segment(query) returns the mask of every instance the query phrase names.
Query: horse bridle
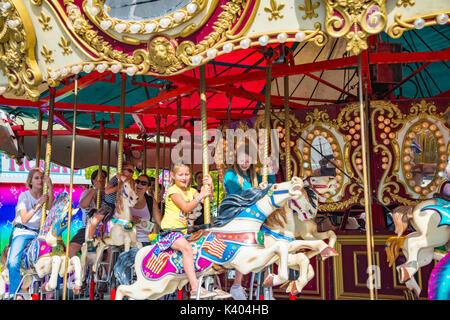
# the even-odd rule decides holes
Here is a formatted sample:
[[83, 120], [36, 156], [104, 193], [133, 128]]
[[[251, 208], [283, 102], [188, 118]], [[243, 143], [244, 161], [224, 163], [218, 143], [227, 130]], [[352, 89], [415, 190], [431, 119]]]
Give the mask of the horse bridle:
[[316, 189], [319, 189], [325, 188], [328, 186], [326, 185], [316, 185], [312, 184], [311, 180], [311, 176], [309, 176], [305, 179], [308, 183], [310, 188], [314, 190], [317, 194], [321, 195], [323, 194]]
[[273, 186], [268, 192], [268, 193], [272, 206], [278, 209], [282, 208], [276, 204], [274, 199], [274, 195], [289, 193], [289, 190], [272, 190]]

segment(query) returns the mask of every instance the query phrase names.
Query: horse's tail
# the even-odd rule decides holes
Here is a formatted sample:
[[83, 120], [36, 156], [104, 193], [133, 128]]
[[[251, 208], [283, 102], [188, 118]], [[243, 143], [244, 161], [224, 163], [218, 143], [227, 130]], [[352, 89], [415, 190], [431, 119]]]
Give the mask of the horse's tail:
[[387, 239], [385, 246], [385, 250], [387, 257], [387, 262], [389, 263], [389, 267], [391, 267], [394, 263], [399, 255], [400, 251], [400, 250], [404, 248], [404, 241], [406, 240], [406, 236], [403, 236], [399, 238], [394, 236]]
[[450, 252], [445, 257], [440, 260], [435, 266], [432, 271], [429, 279], [428, 292], [428, 300], [450, 300]]
[[3, 269], [4, 271], [7, 267], [7, 263], [8, 253], [10, 245], [9, 244], [5, 246], [1, 254], [0, 259], [0, 273]]
[[120, 285], [127, 285], [131, 284], [131, 279], [132, 273], [131, 275], [132, 268], [134, 264], [136, 255], [139, 249], [137, 248], [130, 248], [130, 250], [126, 252], [120, 254], [116, 263], [114, 266], [114, 274]]
[[394, 209], [392, 213], [392, 217], [395, 227], [395, 233], [397, 234], [397, 238], [401, 237], [408, 226], [410, 220], [411, 220], [414, 207], [415, 206], [399, 206]]

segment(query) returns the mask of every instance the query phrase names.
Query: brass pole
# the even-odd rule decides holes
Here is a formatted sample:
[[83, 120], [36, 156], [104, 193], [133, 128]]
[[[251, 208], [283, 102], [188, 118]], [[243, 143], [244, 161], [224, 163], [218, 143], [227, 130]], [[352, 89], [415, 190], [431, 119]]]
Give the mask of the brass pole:
[[[209, 174], [208, 151], [208, 146], [207, 123], [207, 108], [206, 89], [205, 66], [203, 65], [199, 67], [200, 75], [200, 93], [201, 115], [201, 120], [202, 124], [201, 128], [202, 142], [202, 165], [203, 177]], [[204, 209], [204, 224], [210, 224], [210, 198], [208, 197], [204, 199], [203, 207]]]
[[285, 119], [284, 123], [285, 131], [285, 144], [286, 142], [285, 152], [286, 172], [285, 176], [287, 181], [290, 181], [292, 177], [291, 172], [291, 157], [290, 134], [290, 116], [289, 93], [289, 78], [288, 76], [284, 76], [284, 93], [285, 115]]
[[73, 200], [72, 196], [73, 192], [73, 178], [75, 157], [76, 139], [76, 133], [77, 103], [78, 83], [78, 79], [76, 75], [75, 79], [74, 96], [73, 126], [72, 131], [71, 163], [70, 174], [69, 205], [68, 222], [66, 243], [65, 262], [64, 274], [63, 289], [63, 300], [66, 300], [67, 283], [67, 279], [69, 258], [69, 251], [70, 235], [72, 215], [72, 208]]
[[[366, 220], [366, 242], [368, 265], [370, 269], [374, 264], [374, 245], [372, 223], [372, 199], [370, 189], [370, 180], [368, 162], [369, 157], [368, 156], [367, 140], [368, 136], [367, 123], [367, 114], [365, 109], [363, 97], [363, 82], [361, 60], [361, 55], [358, 55], [359, 92], [360, 107], [361, 129], [362, 160], [363, 167], [364, 201]], [[369, 285], [369, 290], [370, 300], [376, 300], [376, 289]]]
[[125, 101], [126, 79], [126, 75], [122, 73], [121, 78], [121, 86], [120, 107], [120, 116], [119, 131], [118, 152], [117, 171], [119, 174], [122, 170], [123, 158], [123, 152], [124, 132], [124, 128], [125, 106]]
[[160, 116], [156, 116], [155, 118], [156, 126], [156, 157], [155, 170], [156, 174], [155, 183], [155, 196], [158, 202], [159, 200], [158, 194], [159, 192], [159, 181], [160, 161]]
[[40, 167], [41, 146], [42, 136], [42, 131], [43, 113], [42, 111], [39, 107], [38, 112], [39, 112], [38, 119], [38, 131], [36, 149], [36, 160], [35, 167], [38, 168]]
[[190, 153], [191, 158], [190, 169], [191, 173], [193, 173], [194, 165], [194, 156], [195, 138], [195, 129], [193, 129], [193, 131], [191, 135], [191, 155]]
[[107, 149], [107, 175], [105, 181], [105, 187], [109, 180], [110, 175], [111, 159], [111, 140], [108, 140]]
[[[97, 178], [101, 179], [102, 175], [103, 165], [103, 161], [104, 133], [104, 125], [103, 121], [100, 121], [100, 153], [99, 158], [98, 173]], [[98, 189], [97, 192], [96, 207], [97, 211], [100, 207], [101, 201], [101, 189]]]
[[143, 154], [142, 156], [143, 160], [142, 167], [142, 171], [145, 175], [146, 174], [147, 156], [147, 134], [144, 134]]
[[[53, 124], [54, 112], [54, 108], [56, 88], [50, 86], [49, 106], [48, 113], [49, 119], [48, 117], [47, 138], [46, 147], [45, 164], [44, 175], [49, 176], [50, 172], [51, 162], [52, 144]], [[42, 228], [44, 224], [46, 217], [47, 205], [47, 201], [41, 206], [41, 211], [40, 228]], [[44, 184], [43, 189], [43, 195], [48, 195], [48, 188], [47, 184]]]
[[163, 153], [163, 160], [162, 179], [162, 187], [161, 189], [163, 194], [165, 192], [164, 179], [164, 172], [166, 169], [166, 139], [167, 121], [167, 117], [166, 115], [164, 122], [164, 130]]
[[[178, 96], [177, 99], [177, 129], [181, 129], [181, 96]], [[180, 138], [181, 140], [181, 137]]]
[[[270, 129], [270, 122], [271, 114], [270, 116], [271, 100], [271, 90], [272, 70], [272, 66], [270, 62], [267, 63], [266, 72], [265, 95], [265, 102], [264, 125], [264, 137], [263, 154], [263, 158], [266, 159], [269, 157]], [[263, 164], [262, 177], [262, 182], [268, 182], [268, 166]]]

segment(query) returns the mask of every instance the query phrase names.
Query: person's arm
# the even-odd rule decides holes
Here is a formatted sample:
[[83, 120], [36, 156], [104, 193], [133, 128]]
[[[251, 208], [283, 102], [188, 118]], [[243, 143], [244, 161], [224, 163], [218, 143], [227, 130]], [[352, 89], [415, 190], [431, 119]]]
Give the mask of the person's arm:
[[[210, 188], [205, 187], [201, 187], [203, 188], [199, 194], [198, 192], [194, 194], [194, 199], [191, 201], [185, 201], [182, 195], [178, 193], [174, 193], [170, 195], [171, 198], [175, 205], [181, 209], [183, 213], [188, 213], [192, 211], [204, 198], [211, 195]], [[200, 200], [199, 202], [197, 199], [198, 197]]]
[[25, 202], [25, 198], [24, 200], [21, 193], [21, 196], [19, 196], [18, 203], [18, 212], [20, 215], [22, 223], [25, 224], [29, 222], [29, 221], [34, 215], [42, 206], [49, 197], [42, 195], [38, 203], [30, 210], [28, 210], [26, 205]]
[[82, 209], [86, 209], [90, 204], [94, 198], [97, 192], [98, 191], [94, 188], [92, 188], [90, 189], [82, 195], [82, 197], [79, 202], [78, 207]]
[[118, 188], [118, 180], [117, 175], [116, 177], [111, 179], [108, 183], [106, 188], [105, 189], [105, 194], [111, 194], [117, 192]]
[[159, 208], [159, 203], [153, 199], [153, 204], [152, 212], [155, 222], [160, 226], [161, 226], [162, 216], [161, 212]]
[[48, 211], [52, 207], [54, 199], [53, 189], [53, 185], [51, 180], [49, 176], [44, 176], [43, 179], [44, 183], [46, 183], [48, 187], [48, 196], [47, 205], [47, 209]]

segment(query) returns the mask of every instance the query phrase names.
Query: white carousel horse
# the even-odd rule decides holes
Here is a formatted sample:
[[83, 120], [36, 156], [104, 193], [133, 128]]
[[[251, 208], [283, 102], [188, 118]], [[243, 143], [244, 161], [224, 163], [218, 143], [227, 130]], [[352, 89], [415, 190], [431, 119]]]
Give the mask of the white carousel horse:
[[87, 265], [93, 265], [93, 272], [96, 272], [95, 268], [99, 261], [102, 257], [100, 256], [105, 246], [124, 246], [124, 251], [127, 252], [132, 247], [142, 248], [142, 244], [137, 241], [136, 229], [131, 219], [131, 213], [130, 208], [136, 204], [138, 197], [135, 191], [135, 182], [131, 177], [123, 181], [119, 179], [115, 210], [110, 220], [105, 223], [105, 231], [99, 239], [95, 239], [95, 244], [97, 247], [96, 252], [92, 254], [88, 254], [87, 249], [87, 241], [89, 226], [89, 222], [86, 228], [85, 241], [81, 249], [81, 259], [82, 269], [86, 270]]
[[[269, 248], [276, 241], [288, 243], [298, 238], [305, 240], [313, 240], [320, 241], [321, 245], [319, 248], [309, 248], [312, 250], [305, 253], [301, 252], [288, 254], [288, 267], [292, 269], [300, 271], [298, 279], [289, 283], [286, 291], [294, 295], [299, 294], [307, 283], [314, 277], [314, 271], [310, 263], [310, 259], [321, 252], [323, 240], [328, 239], [328, 247], [329, 253], [326, 255], [320, 254], [324, 258], [337, 255], [337, 252], [329, 249], [334, 247], [337, 238], [334, 231], [318, 232], [316, 223], [314, 221], [318, 208], [318, 194], [323, 194], [327, 192], [333, 193], [336, 189], [336, 181], [335, 177], [330, 176], [310, 177], [304, 179], [305, 185], [305, 192], [303, 198], [298, 200], [293, 199], [289, 200], [287, 204], [281, 208], [282, 212], [278, 215], [272, 215], [267, 219], [262, 228], [264, 235], [264, 245]], [[268, 275], [264, 281], [264, 285], [271, 285], [271, 281], [272, 275]]]
[[[395, 226], [395, 232], [398, 236], [387, 239], [386, 250], [388, 254], [388, 260], [391, 266], [398, 255], [400, 248], [407, 259], [405, 263], [397, 267], [399, 274], [399, 281], [406, 284], [409, 289], [414, 291], [418, 297], [420, 293], [420, 289], [414, 279], [414, 275], [418, 270], [419, 267], [427, 265], [434, 259], [439, 260], [443, 256], [434, 253], [434, 248], [446, 245], [447, 251], [450, 246], [450, 194], [446, 193], [435, 195], [433, 199], [424, 201], [414, 206], [400, 206], [393, 210], [392, 215]], [[401, 236], [409, 224], [416, 230], [405, 237]], [[450, 158], [446, 168], [447, 180], [450, 180]]]
[[[61, 237], [68, 224], [69, 198], [67, 193], [61, 193], [56, 197], [55, 201], [46, 218], [43, 226], [40, 230], [38, 237], [30, 242], [24, 250], [21, 266], [21, 270], [22, 276], [29, 274], [35, 274], [42, 279], [45, 275], [50, 275], [50, 280], [41, 287], [45, 291], [53, 291], [57, 285], [58, 275], [63, 278], [65, 269], [65, 247]], [[75, 256], [69, 260], [68, 268], [68, 272], [74, 272], [75, 280], [73, 289], [75, 293], [79, 292], [82, 286], [81, 279], [81, 265], [79, 257]], [[0, 281], [0, 298], [1, 300], [5, 292], [5, 286], [9, 281], [9, 273], [6, 265], [9, 246], [7, 246], [2, 253]], [[31, 278], [27, 277], [22, 285], [23, 290], [28, 288], [31, 283]], [[73, 213], [72, 217], [76, 215], [78, 208]]]
[[[299, 199], [302, 195], [303, 181], [295, 177], [290, 181], [273, 185], [265, 190], [251, 189], [245, 190], [241, 196], [233, 195], [228, 196], [224, 199], [219, 207], [219, 215], [212, 228], [203, 232], [203, 236], [192, 242], [195, 268], [198, 275], [210, 275], [216, 273], [212, 265], [220, 265], [225, 268], [234, 268], [244, 274], [261, 271], [280, 257], [280, 281], [287, 281], [287, 257], [289, 250], [296, 251], [300, 248], [305, 246], [305, 242], [290, 243], [291, 249], [276, 242], [272, 248], [264, 248], [257, 243], [257, 235], [265, 219], [290, 199]], [[135, 258], [136, 282], [130, 285], [122, 285], [118, 287], [116, 294], [116, 300], [120, 300], [125, 296], [135, 299], [156, 299], [183, 287], [188, 281], [182, 265], [182, 257], [180, 252], [170, 249], [160, 252], [157, 245], [143, 247], [138, 251]]]

